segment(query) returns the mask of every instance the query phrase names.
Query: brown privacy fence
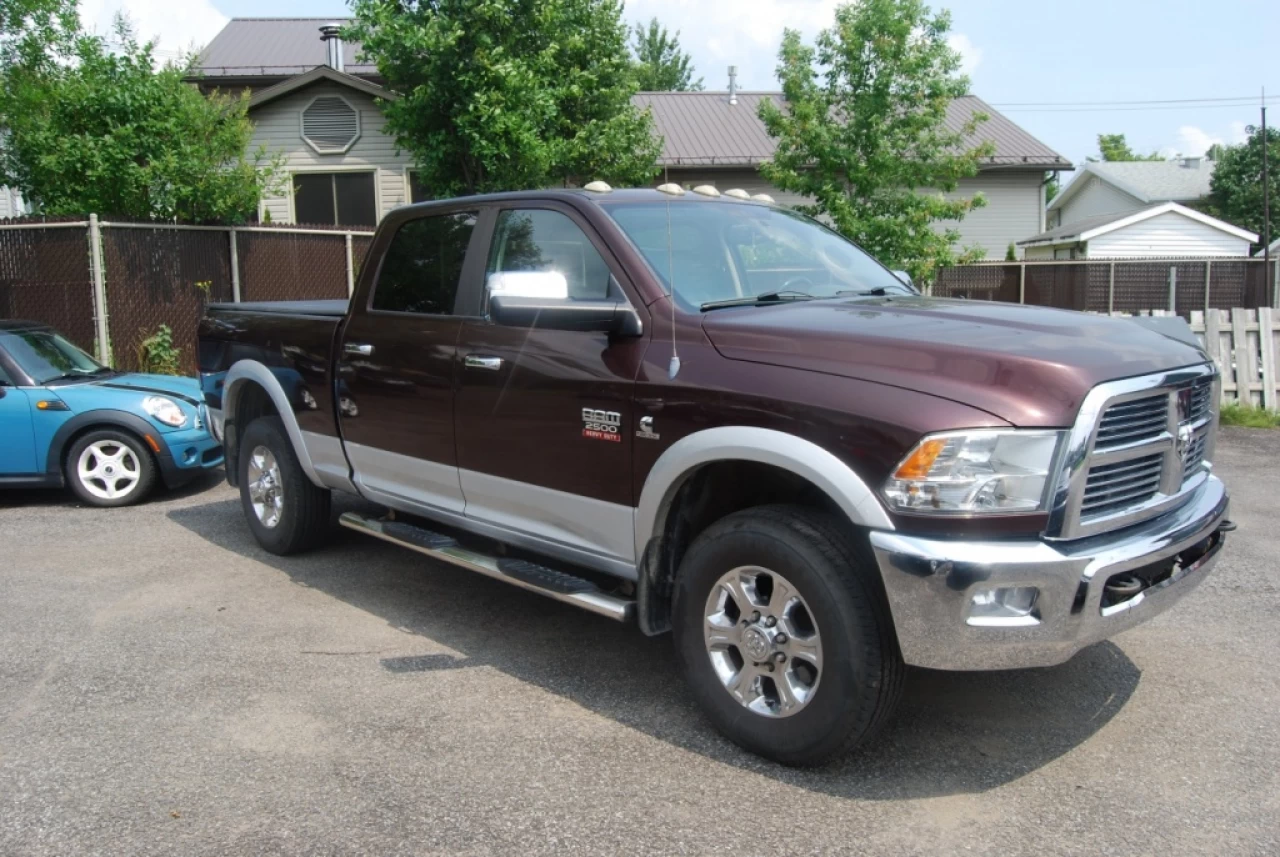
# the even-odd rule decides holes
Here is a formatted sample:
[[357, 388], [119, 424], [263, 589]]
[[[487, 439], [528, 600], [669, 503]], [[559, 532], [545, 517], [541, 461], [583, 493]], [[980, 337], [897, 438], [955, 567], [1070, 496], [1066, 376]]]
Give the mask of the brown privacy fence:
[[1161, 259], [983, 263], [941, 269], [928, 291], [935, 296], [1000, 301], [1094, 312], [1133, 312], [1165, 310], [1187, 317], [1194, 310], [1275, 307], [1280, 293], [1280, 262], [1273, 261], [1268, 272], [1262, 259]]
[[184, 371], [195, 373], [196, 329], [206, 304], [216, 302], [344, 298], [349, 295], [374, 234], [322, 227], [214, 227], [104, 221], [92, 215], [88, 220], [0, 221], [0, 319], [29, 319], [50, 324], [104, 362], [124, 370], [139, 369], [139, 347], [163, 325], [170, 327]]

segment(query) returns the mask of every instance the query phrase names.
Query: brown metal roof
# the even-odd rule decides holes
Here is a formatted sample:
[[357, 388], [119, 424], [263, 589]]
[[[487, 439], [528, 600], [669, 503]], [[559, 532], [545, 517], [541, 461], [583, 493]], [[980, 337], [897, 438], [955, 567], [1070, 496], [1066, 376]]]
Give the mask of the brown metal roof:
[[[656, 128], [665, 137], [660, 163], [665, 166], [740, 166], [756, 165], [772, 157], [775, 145], [758, 116], [759, 103], [766, 99], [783, 105], [782, 93], [773, 92], [739, 92], [736, 104], [730, 104], [727, 92], [648, 92], [637, 94], [633, 100], [639, 107], [652, 109]], [[995, 144], [995, 155], [984, 162], [984, 168], [1002, 168], [1071, 169], [1071, 163], [974, 95], [955, 100], [947, 111], [946, 126], [959, 132], [975, 113], [984, 113], [989, 117], [967, 141], [971, 146], [989, 140]]]
[[[233, 18], [204, 49], [195, 63], [195, 70], [205, 77], [279, 77], [303, 73], [326, 63], [326, 48], [320, 38], [319, 27], [334, 22], [344, 25], [350, 22], [350, 18]], [[356, 75], [376, 75], [376, 66], [355, 61], [361, 46], [357, 43], [347, 42], [344, 46], [345, 73]]]

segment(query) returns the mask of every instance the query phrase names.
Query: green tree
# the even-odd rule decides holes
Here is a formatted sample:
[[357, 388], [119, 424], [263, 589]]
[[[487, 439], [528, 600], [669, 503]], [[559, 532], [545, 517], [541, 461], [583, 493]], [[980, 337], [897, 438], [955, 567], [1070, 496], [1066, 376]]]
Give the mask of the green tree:
[[693, 71], [691, 57], [680, 48], [678, 31], [672, 37], [655, 16], [648, 24], [638, 23], [634, 26], [632, 48], [635, 57], [634, 66], [637, 87], [641, 91], [701, 91], [703, 87], [702, 79], [692, 80]]
[[1061, 180], [1059, 172], [1055, 171], [1046, 174], [1045, 187], [1045, 203], [1047, 205], [1053, 201], [1061, 190]]
[[835, 26], [818, 34], [815, 48], [803, 44], [797, 30], [785, 31], [778, 70], [786, 102], [785, 108], [764, 100], [759, 112], [778, 147], [772, 160], [761, 167], [762, 174], [778, 187], [810, 197], [813, 203], [798, 207], [808, 214], [826, 216], [838, 230], [890, 265], [907, 269], [917, 281], [928, 277], [936, 267], [981, 258], [981, 249], [954, 252], [960, 232], [942, 222], [960, 220], [971, 210], [985, 204], [984, 198], [946, 198], [940, 191], [954, 192], [960, 179], [976, 174], [980, 160], [995, 151], [990, 143], [973, 146], [964, 143], [988, 117], [977, 113], [961, 129], [951, 130], [945, 123], [949, 104], [968, 92], [969, 81], [959, 73], [960, 57], [945, 41], [951, 20], [946, 12], [935, 14], [919, 0], [866, 0], [837, 7]]
[[206, 97], [183, 81], [183, 69], [170, 65], [156, 71], [151, 44], [139, 44], [121, 19], [115, 33], [120, 47], [111, 51], [104, 39], [75, 29], [46, 39], [43, 51], [25, 49], [15, 63], [5, 68], [0, 83], [0, 112], [8, 132], [0, 143], [0, 184], [16, 188], [41, 212], [49, 215], [94, 213], [149, 219], [242, 222], [256, 211], [261, 192], [277, 180], [275, 165], [260, 152], [252, 157], [245, 155], [253, 130], [246, 116], [247, 98]]
[[[1248, 137], [1245, 143], [1225, 148], [1216, 163], [1211, 181], [1208, 213], [1253, 232], [1262, 237], [1264, 232], [1264, 217], [1262, 167], [1263, 135], [1260, 127], [1250, 126], [1246, 129]], [[1271, 238], [1275, 240], [1280, 219], [1280, 129], [1267, 128], [1268, 182], [1270, 189], [1271, 223]]]
[[0, 69], [8, 69], [16, 65], [43, 65], [70, 54], [73, 41], [79, 30], [77, 0], [0, 0]]
[[[1101, 161], [1108, 162], [1161, 161], [1166, 160], [1159, 154], [1154, 152], [1145, 156], [1134, 152], [1128, 145], [1124, 134], [1099, 134], [1097, 138]], [[1095, 163], [1100, 159], [1091, 157], [1087, 160]]]
[[636, 92], [619, 0], [354, 0], [355, 21], [348, 35], [363, 42], [364, 52], [399, 97], [383, 104], [388, 129], [400, 147], [414, 157], [422, 181], [436, 196], [542, 187], [600, 179], [623, 185], [647, 183], [655, 174], [660, 144], [653, 134], [651, 115], [637, 111], [629, 99]]

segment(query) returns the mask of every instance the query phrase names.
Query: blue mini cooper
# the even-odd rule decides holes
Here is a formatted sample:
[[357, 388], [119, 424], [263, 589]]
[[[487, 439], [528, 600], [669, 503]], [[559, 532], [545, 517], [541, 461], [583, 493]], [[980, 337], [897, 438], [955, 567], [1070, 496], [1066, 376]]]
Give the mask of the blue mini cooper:
[[122, 374], [104, 366], [47, 326], [27, 321], [0, 320], [0, 486], [60, 487], [68, 484], [81, 499], [95, 506], [123, 506], [138, 502], [150, 493], [158, 478], [172, 489], [223, 463], [223, 450], [208, 430], [208, 418], [197, 380], [162, 375]]

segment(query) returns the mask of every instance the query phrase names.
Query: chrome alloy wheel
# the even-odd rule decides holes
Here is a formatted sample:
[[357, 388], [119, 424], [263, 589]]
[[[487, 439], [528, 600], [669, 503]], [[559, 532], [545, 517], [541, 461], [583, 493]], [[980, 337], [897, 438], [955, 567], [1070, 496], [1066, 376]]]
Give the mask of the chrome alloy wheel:
[[84, 449], [77, 462], [77, 475], [82, 486], [92, 495], [105, 500], [118, 500], [131, 494], [138, 487], [141, 469], [137, 455], [130, 447], [117, 440], [105, 439], [93, 443]]
[[727, 690], [743, 706], [766, 717], [787, 717], [805, 708], [816, 692], [822, 673], [822, 648], [816, 621], [797, 589], [781, 575], [760, 566], [737, 567], [720, 578], [707, 599], [704, 615], [704, 638], [711, 665]]
[[272, 451], [264, 446], [257, 446], [253, 450], [248, 463], [248, 490], [254, 513], [265, 528], [274, 528], [280, 523], [284, 507], [284, 493], [279, 465]]

